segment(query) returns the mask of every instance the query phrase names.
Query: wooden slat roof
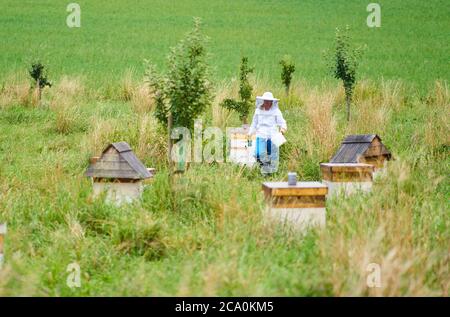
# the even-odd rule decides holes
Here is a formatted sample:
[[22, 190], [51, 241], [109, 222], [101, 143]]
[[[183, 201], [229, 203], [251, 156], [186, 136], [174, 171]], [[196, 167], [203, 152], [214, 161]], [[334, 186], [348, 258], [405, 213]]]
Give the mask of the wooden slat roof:
[[108, 146], [108, 148], [107, 146], [103, 152], [104, 154], [111, 146], [113, 147], [120, 153], [129, 151], [133, 151], [132, 150], [128, 143], [123, 141], [119, 142], [113, 143]]
[[[368, 150], [372, 143], [375, 138], [378, 138], [381, 143], [381, 138], [375, 134], [367, 134], [365, 135], [348, 135], [342, 142], [341, 146], [329, 162], [334, 163], [357, 163], [359, 158]], [[384, 145], [382, 145], [381, 150], [381, 155], [386, 155], [390, 157], [390, 153]]]
[[357, 163], [360, 156], [362, 156], [369, 148], [371, 143], [343, 143], [336, 153], [330, 161], [332, 163]]
[[377, 138], [381, 141], [380, 137], [378, 135], [374, 134], [366, 134], [364, 135], [350, 135], [346, 136], [342, 143], [344, 144], [351, 143], [370, 143], [376, 138]]
[[[106, 147], [98, 161], [90, 165], [85, 174], [86, 176], [99, 178], [120, 179], [136, 179], [134, 180], [150, 178], [152, 175], [137, 157], [136, 157], [127, 142], [118, 142], [117, 143], [113, 143]], [[113, 168], [104, 168], [103, 166], [107, 161], [108, 154], [104, 154], [112, 147], [115, 149], [120, 157], [119, 161], [115, 162], [117, 167]]]

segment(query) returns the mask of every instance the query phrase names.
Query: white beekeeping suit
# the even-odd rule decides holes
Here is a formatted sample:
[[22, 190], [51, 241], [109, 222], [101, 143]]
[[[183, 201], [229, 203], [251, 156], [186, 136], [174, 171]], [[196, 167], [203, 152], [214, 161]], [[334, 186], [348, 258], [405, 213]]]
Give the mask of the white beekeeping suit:
[[[277, 132], [278, 134], [280, 128], [286, 130], [287, 126], [286, 122], [281, 112], [278, 107], [278, 99], [274, 98], [271, 92], [266, 92], [261, 96], [256, 97], [256, 109], [253, 118], [252, 123], [249, 130], [249, 134], [251, 135], [256, 133], [256, 137], [263, 138], [272, 138]], [[268, 110], [264, 110], [262, 107], [265, 100], [272, 100], [272, 107]]]

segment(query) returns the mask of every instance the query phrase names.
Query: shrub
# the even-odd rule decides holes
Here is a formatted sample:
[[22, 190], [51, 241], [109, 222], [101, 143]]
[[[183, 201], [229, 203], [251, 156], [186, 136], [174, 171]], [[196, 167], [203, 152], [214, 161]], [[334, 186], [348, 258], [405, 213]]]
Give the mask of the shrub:
[[33, 88], [37, 89], [38, 95], [38, 100], [40, 103], [42, 91], [46, 86], [51, 87], [52, 85], [48, 80], [44, 65], [40, 62], [36, 62], [32, 63], [31, 68], [29, 71], [30, 76], [33, 80]]
[[244, 124], [247, 123], [248, 114], [251, 106], [252, 106], [252, 91], [253, 89], [248, 80], [248, 75], [254, 71], [254, 68], [248, 66], [248, 58], [244, 56], [241, 60], [240, 71], [240, 83], [239, 94], [240, 100], [229, 99], [225, 99], [221, 104], [221, 106], [227, 109], [235, 111], [239, 114], [239, 118]]
[[286, 54], [280, 62], [281, 68], [282, 66], [281, 79], [284, 86], [285, 86], [286, 94], [288, 94], [292, 79], [292, 76], [295, 71], [295, 65], [290, 56]]

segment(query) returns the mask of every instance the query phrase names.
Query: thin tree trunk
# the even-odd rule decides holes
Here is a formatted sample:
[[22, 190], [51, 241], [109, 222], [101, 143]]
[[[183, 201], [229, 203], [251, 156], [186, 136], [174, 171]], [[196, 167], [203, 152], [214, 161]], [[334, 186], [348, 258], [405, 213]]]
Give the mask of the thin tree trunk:
[[346, 97], [347, 113], [347, 122], [351, 121], [350, 120], [350, 111], [351, 99], [351, 95], [350, 93], [346, 93]]
[[37, 98], [38, 98], [37, 102], [37, 106], [40, 107], [41, 103], [41, 92], [40, 81], [38, 78], [37, 83], [37, 87], [36, 85], [37, 93]]

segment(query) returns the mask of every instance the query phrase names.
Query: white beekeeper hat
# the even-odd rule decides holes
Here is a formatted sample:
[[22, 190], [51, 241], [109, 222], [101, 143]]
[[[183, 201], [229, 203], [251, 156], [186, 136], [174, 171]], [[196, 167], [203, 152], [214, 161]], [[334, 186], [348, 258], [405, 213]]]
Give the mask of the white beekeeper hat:
[[277, 107], [279, 99], [275, 98], [271, 92], [266, 92], [261, 96], [257, 96], [256, 99], [256, 107], [258, 107], [258, 108], [262, 106], [265, 100], [269, 100], [273, 102], [272, 105], [273, 107]]
[[280, 99], [274, 98], [274, 97], [272, 93], [270, 92], [266, 92], [261, 96], [257, 96], [256, 98], [265, 101], [263, 100], [277, 101]]

